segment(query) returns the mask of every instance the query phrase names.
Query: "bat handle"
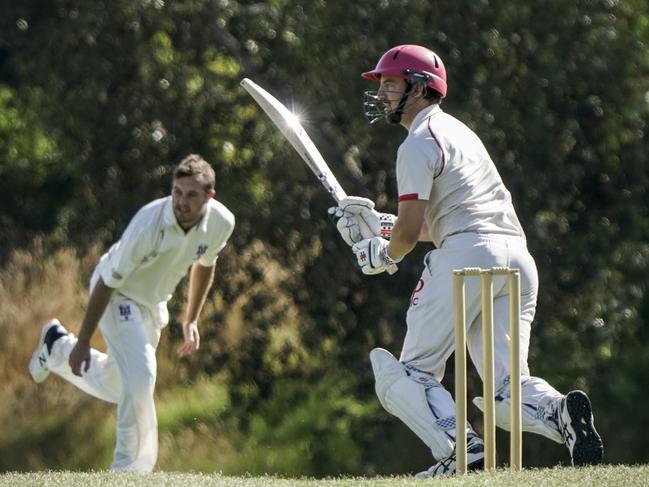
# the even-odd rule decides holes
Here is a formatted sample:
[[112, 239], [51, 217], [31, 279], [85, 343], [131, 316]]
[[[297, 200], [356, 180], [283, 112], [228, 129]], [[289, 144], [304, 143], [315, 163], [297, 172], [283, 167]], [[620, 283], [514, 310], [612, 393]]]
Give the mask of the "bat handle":
[[389, 266], [386, 271], [391, 275], [395, 274], [398, 270], [398, 266], [395, 264], [393, 264]]

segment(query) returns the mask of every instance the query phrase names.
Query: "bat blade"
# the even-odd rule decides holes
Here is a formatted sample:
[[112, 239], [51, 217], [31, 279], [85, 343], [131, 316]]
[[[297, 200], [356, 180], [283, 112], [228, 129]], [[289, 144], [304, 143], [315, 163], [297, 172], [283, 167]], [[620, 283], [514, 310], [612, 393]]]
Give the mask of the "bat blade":
[[[302, 158], [307, 165], [331, 195], [337, 203], [347, 195], [330, 169], [322, 156], [295, 115], [271, 94], [248, 78], [244, 78], [240, 84], [255, 100]], [[397, 270], [397, 266], [393, 264], [386, 270], [390, 274], [394, 274]], [[362, 219], [360, 224], [364, 225], [369, 233], [369, 227]]]
[[338, 203], [346, 194], [320, 153], [295, 115], [272, 95], [248, 78], [244, 78], [240, 84], [253, 98], [269, 117], [297, 152], [327, 190]]

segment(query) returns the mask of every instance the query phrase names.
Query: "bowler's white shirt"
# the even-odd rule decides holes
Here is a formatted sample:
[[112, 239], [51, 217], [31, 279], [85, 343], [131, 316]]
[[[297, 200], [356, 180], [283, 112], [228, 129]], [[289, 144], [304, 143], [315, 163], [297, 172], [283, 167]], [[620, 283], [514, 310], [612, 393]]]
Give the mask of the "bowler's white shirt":
[[409, 134], [399, 148], [397, 158], [397, 177], [399, 201], [412, 200], [428, 200], [424, 216], [432, 240], [438, 248], [449, 235], [467, 232], [486, 234], [501, 234], [525, 237], [511, 201], [511, 197], [485, 147], [474, 132], [457, 119], [443, 112], [438, 105], [432, 105], [419, 112], [410, 127]]
[[213, 199], [208, 202], [206, 213], [201, 221], [186, 233], [177, 223], [172, 206], [172, 197], [168, 196], [151, 202], [140, 209], [132, 219], [120, 239], [102, 257], [97, 267], [97, 271], [106, 285], [117, 290], [121, 294], [160, 313], [158, 317], [163, 326], [168, 320], [166, 305], [178, 283], [187, 273], [189, 267], [195, 262], [205, 266], [215, 265], [219, 253], [225, 245], [233, 230], [235, 221], [234, 216], [223, 204]]

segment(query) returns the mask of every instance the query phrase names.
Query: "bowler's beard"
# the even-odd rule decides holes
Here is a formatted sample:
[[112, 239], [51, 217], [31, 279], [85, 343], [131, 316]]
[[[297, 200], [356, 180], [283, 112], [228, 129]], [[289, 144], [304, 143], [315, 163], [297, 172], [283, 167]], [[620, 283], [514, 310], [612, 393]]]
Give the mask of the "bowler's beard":
[[174, 215], [178, 224], [183, 228], [187, 230], [193, 226], [197, 223], [202, 219], [204, 213], [203, 208], [197, 212], [193, 213], [189, 207], [185, 205], [174, 205]]

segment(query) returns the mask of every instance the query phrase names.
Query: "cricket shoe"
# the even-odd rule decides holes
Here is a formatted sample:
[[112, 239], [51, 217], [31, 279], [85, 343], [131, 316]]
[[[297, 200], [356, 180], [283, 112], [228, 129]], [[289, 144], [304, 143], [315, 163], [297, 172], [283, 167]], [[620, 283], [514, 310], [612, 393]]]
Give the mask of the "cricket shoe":
[[573, 466], [592, 465], [601, 464], [603, 457], [603, 443], [594, 426], [592, 408], [589, 398], [584, 392], [576, 390], [570, 392], [563, 397], [558, 418], [561, 431], [566, 445], [570, 452]]
[[54, 342], [63, 336], [69, 334], [57, 319], [52, 319], [43, 324], [41, 333], [38, 344], [29, 363], [28, 369], [35, 383], [42, 383], [48, 376], [50, 372], [47, 366], [47, 361], [51, 353]]
[[[476, 435], [472, 435], [467, 438], [467, 470], [471, 471], [483, 468], [484, 464], [484, 442]], [[446, 458], [441, 460], [427, 470], [418, 473], [413, 477], [416, 479], [424, 479], [433, 477], [454, 475], [456, 472], [456, 450], [454, 449], [452, 454]]]

